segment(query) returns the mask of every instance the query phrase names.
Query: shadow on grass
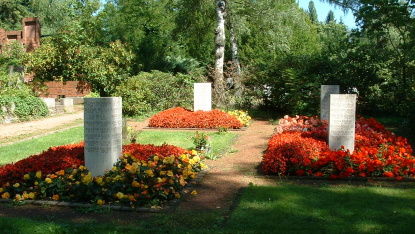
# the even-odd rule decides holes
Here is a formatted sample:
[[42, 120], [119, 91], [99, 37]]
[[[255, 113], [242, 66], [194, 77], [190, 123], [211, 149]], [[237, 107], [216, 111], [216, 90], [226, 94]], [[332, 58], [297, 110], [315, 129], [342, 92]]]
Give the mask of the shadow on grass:
[[409, 189], [370, 187], [365, 187], [349, 185], [326, 186], [322, 184], [318, 187], [282, 183], [281, 186], [251, 186], [246, 189], [226, 226], [227, 230], [237, 231], [248, 230], [255, 232], [278, 230], [279, 233], [310, 233], [314, 232], [323, 233], [411, 233], [415, 227], [413, 220], [415, 216], [415, 189]]

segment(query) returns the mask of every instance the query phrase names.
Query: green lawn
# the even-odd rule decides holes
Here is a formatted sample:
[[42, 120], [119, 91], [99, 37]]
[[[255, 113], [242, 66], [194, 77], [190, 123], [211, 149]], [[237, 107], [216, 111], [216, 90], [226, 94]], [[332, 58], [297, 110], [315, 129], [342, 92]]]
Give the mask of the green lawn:
[[0, 147], [0, 165], [18, 161], [31, 155], [38, 154], [48, 149], [53, 146], [57, 146], [64, 145], [72, 143], [78, 143], [83, 141], [83, 127], [76, 127], [70, 129], [59, 132], [53, 133], [48, 135], [33, 139], [5, 146]]
[[[161, 145], [164, 143], [179, 146], [186, 149], [194, 149], [194, 145], [192, 139], [196, 131], [141, 131], [138, 136], [137, 143], [144, 144], [148, 144]], [[237, 137], [237, 133], [231, 132], [224, 133], [214, 132], [203, 132], [210, 137], [212, 142], [213, 154], [219, 155], [232, 149], [230, 148]], [[199, 131], [200, 134], [204, 131]]]
[[[29, 156], [41, 153], [42, 152], [53, 146], [57, 146], [81, 142], [84, 138], [84, 127], [76, 127], [70, 129], [33, 139], [5, 146], [0, 147], [0, 165], [18, 161]], [[143, 131], [138, 134], [138, 139], [137, 143], [146, 144], [162, 145], [164, 143], [179, 146], [188, 149], [192, 149], [193, 147], [192, 137], [196, 131], [187, 132], [173, 131]], [[215, 154], [221, 154], [228, 150], [231, 150], [230, 147], [237, 136], [236, 133], [231, 132], [219, 134], [218, 132], [206, 132], [212, 138], [213, 152]]]
[[[11, 233], [68, 233], [223, 233], [413, 233], [415, 226], [414, 220], [415, 216], [415, 190], [402, 188], [387, 188], [367, 186], [354, 186], [350, 185], [313, 187], [305, 185], [295, 185], [286, 183], [279, 186], [250, 186], [246, 188], [235, 209], [227, 219], [217, 211], [195, 211], [183, 214], [178, 212], [154, 214], [133, 221], [129, 224], [120, 225], [117, 220], [101, 223], [92, 221], [72, 223], [50, 217], [46, 220], [40, 217], [35, 219], [0, 217], [0, 229], [7, 230]], [[109, 215], [116, 219], [118, 212], [110, 211]]]
[[238, 206], [232, 215], [227, 227], [230, 230], [250, 230], [254, 231], [267, 230], [278, 230], [278, 233], [404, 233], [412, 233], [415, 225], [413, 221], [415, 217], [415, 189], [386, 188], [378, 187], [332, 186], [315, 187], [294, 185], [284, 185], [272, 187], [261, 187], [251, 186], [245, 190]]

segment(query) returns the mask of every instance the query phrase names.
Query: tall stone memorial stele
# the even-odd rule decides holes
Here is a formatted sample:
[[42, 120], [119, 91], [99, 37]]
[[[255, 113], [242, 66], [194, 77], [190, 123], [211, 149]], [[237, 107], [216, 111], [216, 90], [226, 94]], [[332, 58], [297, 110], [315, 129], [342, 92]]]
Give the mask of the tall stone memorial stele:
[[339, 94], [339, 85], [321, 85], [321, 92], [320, 111], [320, 119], [323, 120], [328, 120], [329, 116], [330, 98], [330, 94]]
[[210, 83], [194, 83], [194, 111], [202, 110], [205, 111], [210, 111], [212, 108], [212, 84]]
[[84, 98], [84, 131], [85, 153], [85, 165], [93, 176], [103, 175], [106, 170], [110, 170], [121, 154], [122, 150], [122, 97], [102, 97], [100, 98]]
[[344, 146], [345, 150], [350, 150], [351, 154], [354, 150], [355, 134], [356, 102], [357, 94], [331, 94], [330, 97], [329, 124], [329, 146], [331, 150], [337, 150], [341, 149], [341, 146]]

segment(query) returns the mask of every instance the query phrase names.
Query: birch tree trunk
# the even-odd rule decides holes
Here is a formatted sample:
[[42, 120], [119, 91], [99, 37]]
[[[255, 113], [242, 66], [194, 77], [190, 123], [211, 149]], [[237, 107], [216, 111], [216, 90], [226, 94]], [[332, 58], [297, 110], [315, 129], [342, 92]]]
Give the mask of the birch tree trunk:
[[234, 84], [235, 93], [233, 94], [236, 96], [241, 96], [243, 91], [243, 89], [241, 77], [241, 68], [238, 55], [238, 47], [234, 29], [233, 24], [232, 17], [228, 18], [228, 23], [230, 39], [231, 49], [232, 59], [233, 63], [232, 66], [234, 70], [233, 71], [233, 79], [232, 81]]
[[234, 64], [235, 67], [235, 71], [239, 76], [241, 72], [241, 69], [238, 54], [238, 48], [236, 39], [234, 29], [232, 24], [229, 24], [230, 41], [232, 54], [232, 60]]
[[221, 107], [225, 104], [226, 98], [225, 93], [224, 70], [223, 72], [224, 63], [225, 41], [226, 40], [225, 35], [225, 28], [226, 6], [226, 0], [215, 0], [216, 4], [217, 22], [217, 26], [215, 32], [215, 43], [216, 47], [215, 56], [214, 79], [214, 90], [216, 98], [216, 106]]

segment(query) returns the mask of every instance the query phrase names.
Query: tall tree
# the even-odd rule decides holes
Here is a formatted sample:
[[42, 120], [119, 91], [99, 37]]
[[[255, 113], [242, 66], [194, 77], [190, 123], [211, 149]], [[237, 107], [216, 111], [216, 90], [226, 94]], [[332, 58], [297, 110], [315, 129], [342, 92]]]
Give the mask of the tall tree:
[[407, 102], [411, 102], [415, 97], [414, 89], [415, 85], [414, 75], [415, 69], [413, 62], [415, 58], [414, 54], [415, 50], [415, 20], [412, 16], [415, 8], [415, 3], [398, 1], [399, 0], [389, 1], [383, 1], [367, 0], [362, 3], [358, 12], [356, 13], [358, 24], [361, 28], [361, 33], [373, 41], [373, 48], [378, 54], [378, 59], [385, 59], [381, 62], [388, 65], [389, 71], [392, 75], [386, 82], [390, 84], [386, 92], [394, 90], [394, 96], [396, 101], [400, 104], [406, 105]]
[[223, 73], [225, 54], [225, 45], [226, 41], [225, 32], [226, 3], [226, 0], [216, 0], [217, 25], [215, 32], [215, 44], [216, 48], [215, 53], [214, 79], [214, 91], [216, 95], [216, 105], [221, 108], [225, 103], [226, 98], [225, 93], [224, 75]]
[[25, 17], [31, 16], [30, 12], [28, 10], [28, 5], [29, 5], [27, 1], [5, 0], [1, 0], [0, 3], [0, 28], [4, 28], [6, 30], [20, 30], [22, 26], [21, 23], [22, 23], [22, 19]]
[[331, 9], [328, 13], [327, 17], [326, 18], [325, 23], [328, 24], [331, 22], [335, 22], [334, 13]]
[[215, 5], [209, 0], [179, 0], [177, 6], [178, 14], [175, 21], [176, 26], [173, 32], [173, 38], [176, 43], [176, 54], [182, 54], [183, 57], [189, 57], [195, 59], [205, 66], [212, 63], [214, 56], [215, 45], [212, 40], [212, 34], [215, 30], [216, 24], [216, 16]]
[[355, 12], [359, 9], [361, 4], [362, 0], [320, 0], [320, 1], [329, 3], [337, 6], [344, 10], [346, 12], [350, 11]]
[[[48, 35], [59, 33], [61, 31], [66, 27], [72, 27], [71, 24], [77, 23], [81, 23], [85, 25], [90, 24], [94, 19], [94, 14], [98, 11], [101, 6], [100, 0], [53, 0], [55, 1], [47, 0], [32, 0], [31, 2], [30, 9], [34, 15], [41, 18], [42, 26], [42, 33]], [[91, 27], [87, 30], [90, 31]]]
[[176, 43], [172, 38], [172, 33], [175, 27], [175, 22], [177, 11], [176, 1], [166, 0], [114, 0], [115, 4], [106, 6], [113, 8], [111, 10], [112, 15], [108, 14], [109, 20], [104, 19], [107, 23], [112, 20], [117, 23], [107, 24], [107, 30], [113, 34], [113, 39], [119, 39], [129, 44], [137, 55], [135, 71], [146, 70], [144, 71], [157, 70], [161, 70], [165, 65], [165, 58], [171, 54], [171, 50], [176, 47], [173, 45]]
[[314, 23], [318, 23], [318, 17], [314, 2], [312, 1], [310, 1], [308, 7], [308, 13], [312, 22]]

